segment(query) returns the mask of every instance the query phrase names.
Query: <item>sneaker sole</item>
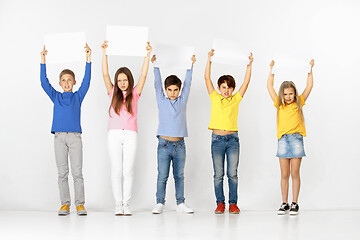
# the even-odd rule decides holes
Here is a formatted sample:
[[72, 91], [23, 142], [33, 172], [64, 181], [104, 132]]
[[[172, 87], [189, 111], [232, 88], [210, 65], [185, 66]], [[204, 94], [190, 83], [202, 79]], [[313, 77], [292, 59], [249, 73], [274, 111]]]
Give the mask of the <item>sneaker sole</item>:
[[78, 216], [87, 216], [87, 213], [77, 213]]
[[290, 211], [289, 215], [298, 215], [300, 213], [296, 212], [292, 212]]
[[66, 216], [70, 214], [70, 212], [65, 213], [63, 212], [58, 212], [58, 216]]
[[231, 212], [229, 211], [230, 214], [239, 214], [241, 212]]
[[288, 211], [278, 211], [277, 214], [280, 215], [284, 215], [290, 212]]
[[224, 214], [224, 212], [219, 211], [215, 211], [215, 214]]
[[183, 211], [175, 211], [178, 213], [193, 214], [195, 212], [193, 211], [189, 212]]

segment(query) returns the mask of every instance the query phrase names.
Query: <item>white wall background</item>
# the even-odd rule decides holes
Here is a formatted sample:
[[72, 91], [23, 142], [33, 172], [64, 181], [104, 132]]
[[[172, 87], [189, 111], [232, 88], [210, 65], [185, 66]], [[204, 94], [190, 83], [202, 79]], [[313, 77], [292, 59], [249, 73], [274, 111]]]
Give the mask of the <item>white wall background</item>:
[[[301, 166], [302, 186], [300, 196], [300, 203], [303, 209], [360, 209], [358, 202], [360, 196], [359, 117], [359, 41], [360, 4], [356, 1], [319, 1], [315, 0], [297, 1], [277, 0], [269, 1], [201, 0], [168, 1], [164, 0], [101, 1], [20, 1], [0, 0], [0, 65], [1, 71], [0, 116], [0, 209], [53, 210], [59, 208], [59, 197], [57, 185], [57, 172], [54, 158], [53, 137], [50, 133], [52, 118], [52, 103], [40, 86], [39, 73], [40, 54], [44, 34], [85, 31], [88, 43], [93, 51], [92, 57], [93, 65], [91, 86], [82, 106], [82, 119], [84, 154], [84, 172], [86, 192], [86, 205], [89, 210], [113, 209], [109, 163], [106, 147], [107, 112], [109, 104], [101, 73], [101, 44], [105, 38], [105, 26], [111, 24], [149, 27], [151, 44], [164, 43], [195, 46], [198, 60], [194, 68], [193, 80], [187, 113], [189, 136], [186, 140], [187, 150], [187, 160], [185, 174], [185, 195], [188, 204], [196, 210], [213, 210], [215, 206], [210, 148], [210, 132], [207, 128], [210, 118], [210, 104], [203, 78], [207, 54], [215, 37], [239, 42], [254, 53], [253, 71], [250, 86], [240, 106], [238, 125], [241, 144], [241, 157], [239, 171], [239, 207], [244, 210], [275, 210], [281, 202], [279, 164], [275, 156], [277, 147], [275, 118], [276, 111], [267, 92], [266, 85], [270, 61], [276, 54], [303, 57], [307, 63], [311, 57], [315, 59], [314, 76], [314, 88], [304, 108], [308, 136], [304, 139], [307, 156]], [[139, 103], [138, 115], [139, 137], [133, 196], [133, 210], [150, 210], [155, 203], [156, 181], [156, 133], [158, 121], [152, 70], [150, 66], [147, 82]], [[134, 57], [109, 57], [111, 78], [119, 66], [128, 66], [138, 79], [143, 59]], [[83, 79], [84, 63], [48, 65], [48, 77], [58, 91], [58, 73], [67, 66], [74, 70], [78, 80]], [[234, 67], [213, 64], [212, 78], [215, 83], [221, 74], [233, 74], [239, 87], [245, 74], [245, 66]], [[293, 80], [301, 92], [306, 84], [307, 72], [294, 72], [292, 79], [275, 79], [275, 89], [284, 80]], [[173, 178], [168, 179], [167, 206], [175, 207]], [[183, 79], [186, 71], [178, 71], [179, 76]], [[162, 70], [163, 78], [168, 72]]]

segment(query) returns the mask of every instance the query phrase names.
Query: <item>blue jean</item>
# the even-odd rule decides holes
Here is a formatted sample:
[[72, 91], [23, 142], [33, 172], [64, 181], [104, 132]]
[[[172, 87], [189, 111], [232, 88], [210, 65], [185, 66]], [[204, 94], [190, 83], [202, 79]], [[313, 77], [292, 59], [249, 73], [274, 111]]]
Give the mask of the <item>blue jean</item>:
[[229, 134], [224, 136], [220, 135], [217, 135], [213, 133], [212, 138], [211, 150], [213, 163], [214, 173], [214, 184], [216, 200], [217, 206], [220, 202], [225, 204], [225, 200], [223, 188], [224, 167], [225, 161], [225, 156], [226, 154], [227, 173], [229, 189], [229, 204], [237, 204], [237, 199], [238, 179], [237, 172], [239, 161], [240, 144], [239, 143], [238, 133]]
[[299, 133], [296, 133], [292, 134], [285, 134], [279, 139], [278, 140], [278, 149], [277, 154], [276, 156], [280, 158], [301, 158], [306, 156], [304, 149], [303, 138], [303, 136]]
[[185, 144], [184, 139], [177, 141], [171, 141], [158, 137], [158, 147], [157, 151], [158, 159], [158, 169], [157, 186], [156, 199], [157, 203], [165, 204], [166, 186], [169, 175], [170, 165], [172, 161], [173, 174], [175, 182], [176, 201], [178, 205], [185, 202], [184, 193], [184, 172], [186, 153]]

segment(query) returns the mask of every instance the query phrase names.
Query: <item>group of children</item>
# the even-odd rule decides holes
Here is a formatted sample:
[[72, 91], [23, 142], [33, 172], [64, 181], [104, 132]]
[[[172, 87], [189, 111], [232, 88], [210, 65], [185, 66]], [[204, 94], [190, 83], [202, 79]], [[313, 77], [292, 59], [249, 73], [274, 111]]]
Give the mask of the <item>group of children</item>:
[[[136, 86], [131, 71], [126, 67], [118, 68], [112, 83], [108, 70], [108, 61], [106, 51], [108, 44], [106, 40], [101, 46], [102, 52], [102, 72], [107, 93], [110, 99], [107, 144], [111, 168], [111, 181], [115, 205], [115, 215], [133, 215], [129, 206], [132, 190], [134, 167], [137, 146], [137, 105], [146, 80], [152, 48], [148, 42], [146, 48], [147, 54], [144, 60], [140, 77]], [[85, 44], [86, 64], [85, 75], [78, 91], [73, 92], [73, 87], [76, 83], [74, 73], [68, 69], [62, 70], [59, 83], [64, 92], [60, 93], [52, 87], [46, 75], [45, 57], [47, 53], [45, 46], [41, 54], [41, 69], [40, 78], [42, 87], [54, 104], [52, 130], [54, 135], [55, 157], [58, 170], [58, 181], [61, 205], [58, 215], [69, 215], [71, 202], [68, 183], [69, 165], [68, 156], [69, 156], [75, 191], [75, 203], [78, 215], [86, 215], [84, 191], [84, 182], [82, 174], [82, 131], [80, 122], [81, 104], [89, 88], [91, 75], [91, 49]], [[186, 118], [186, 107], [192, 79], [193, 66], [196, 61], [195, 55], [191, 57], [192, 67], [187, 70], [184, 82], [174, 75], [169, 76], [164, 80], [165, 92], [164, 91], [159, 67], [154, 67], [156, 97], [159, 113], [157, 160], [158, 172], [157, 181], [156, 204], [151, 213], [158, 214], [163, 213], [167, 180], [169, 176], [170, 165], [172, 164], [177, 204], [176, 212], [193, 213], [193, 209], [185, 204], [184, 191], [184, 172], [186, 153], [184, 138], [188, 136]], [[223, 214], [225, 210], [225, 199], [223, 187], [225, 160], [229, 187], [229, 212], [237, 215], [240, 211], [237, 205], [238, 178], [237, 174], [240, 149], [237, 124], [239, 104], [247, 89], [250, 81], [253, 58], [251, 53], [243, 84], [234, 95], [236, 84], [233, 76], [223, 75], [218, 79], [217, 86], [219, 93], [215, 90], [211, 80], [211, 57], [215, 54], [213, 49], [209, 52], [205, 72], [205, 82], [211, 102], [211, 117], [208, 129], [212, 130], [211, 150], [214, 173], [214, 186], [217, 206], [215, 210], [215, 214]], [[299, 96], [294, 83], [289, 81], [283, 82], [277, 95], [273, 87], [274, 77], [272, 71], [275, 61], [271, 61], [267, 88], [277, 110], [277, 123], [278, 153], [281, 170], [281, 188], [283, 201], [277, 214], [298, 214], [299, 208], [297, 203], [300, 186], [300, 177], [299, 172], [301, 160], [305, 155], [302, 137], [306, 135], [302, 107], [310, 93], [313, 85], [312, 69], [308, 76], [307, 85], [303, 93]], [[293, 201], [290, 207], [288, 203], [288, 189], [290, 172], [292, 179]], [[157, 60], [155, 55], [150, 59], [153, 63]], [[311, 70], [315, 62], [311, 60]]]

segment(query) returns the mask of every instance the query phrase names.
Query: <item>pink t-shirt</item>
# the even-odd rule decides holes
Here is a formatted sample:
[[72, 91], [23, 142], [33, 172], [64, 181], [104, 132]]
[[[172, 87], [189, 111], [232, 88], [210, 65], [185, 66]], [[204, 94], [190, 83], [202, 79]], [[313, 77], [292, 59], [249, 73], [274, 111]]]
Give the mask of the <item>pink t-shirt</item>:
[[[132, 91], [133, 95], [132, 104], [131, 103], [132, 109], [132, 114], [131, 114], [126, 110], [125, 101], [124, 99], [124, 103], [120, 111], [120, 115], [116, 114], [116, 113], [113, 107], [111, 107], [110, 111], [110, 115], [108, 123], [108, 130], [117, 129], [122, 129], [129, 130], [137, 132], [137, 106], [138, 100], [140, 96], [137, 91], [136, 87], [134, 87]], [[110, 103], [111, 105], [112, 96], [113, 98], [114, 87], [109, 95], [110, 99]], [[125, 100], [126, 93], [127, 92], [123, 92], [124, 98]]]

